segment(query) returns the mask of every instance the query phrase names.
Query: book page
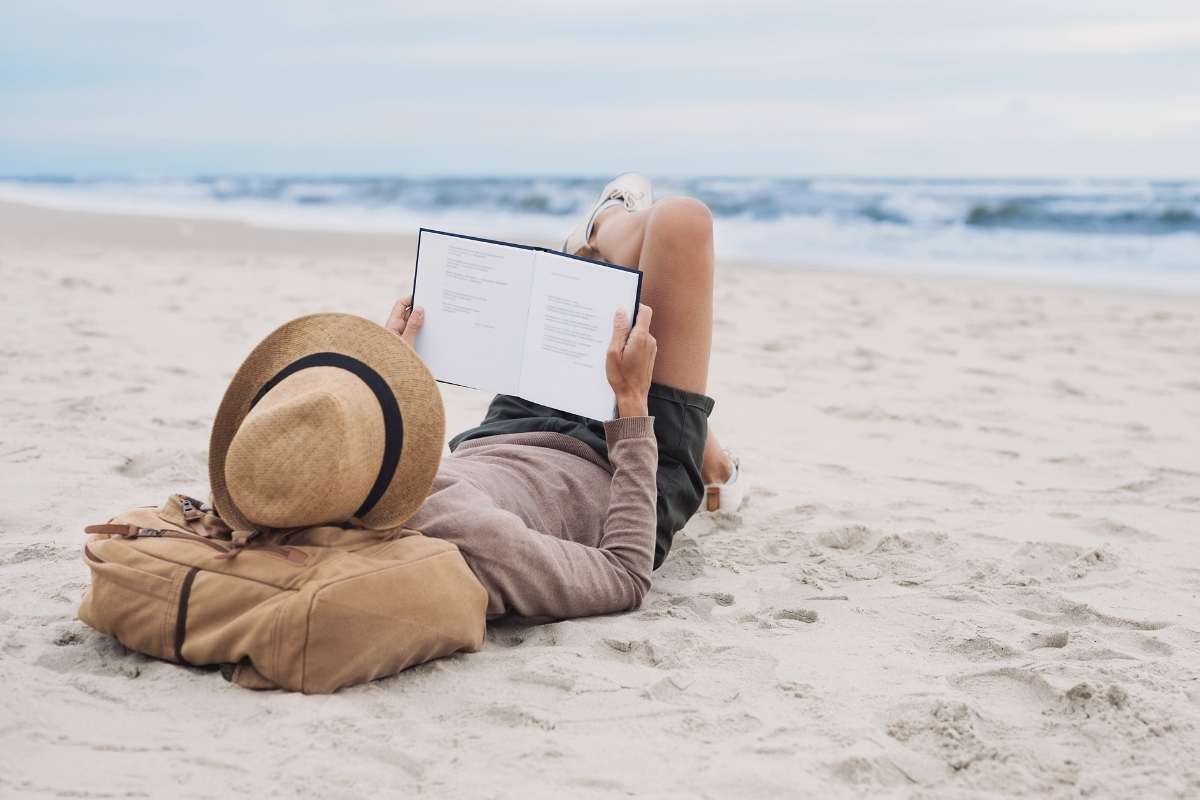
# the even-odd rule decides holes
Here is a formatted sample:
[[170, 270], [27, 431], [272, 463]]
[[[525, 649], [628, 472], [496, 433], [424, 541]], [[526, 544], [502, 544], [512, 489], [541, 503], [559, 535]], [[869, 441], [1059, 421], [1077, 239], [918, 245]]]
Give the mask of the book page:
[[522, 361], [535, 251], [424, 230], [420, 234], [413, 303], [423, 307], [427, 318], [415, 341], [415, 349], [439, 381], [504, 393], [517, 393]]
[[536, 257], [519, 395], [534, 402], [594, 419], [607, 420], [612, 418], [615, 398], [606, 378], [605, 357], [612, 334], [613, 314], [622, 307], [632, 320], [639, 286], [639, 273], [592, 263], [548, 252], [538, 252]]

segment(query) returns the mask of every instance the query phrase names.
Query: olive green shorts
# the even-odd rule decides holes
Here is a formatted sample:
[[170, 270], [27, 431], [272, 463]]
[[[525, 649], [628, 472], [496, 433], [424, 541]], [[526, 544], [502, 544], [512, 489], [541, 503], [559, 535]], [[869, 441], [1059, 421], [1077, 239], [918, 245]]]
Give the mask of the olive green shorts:
[[[707, 433], [707, 422], [715, 402], [711, 397], [653, 383], [648, 392], [648, 410], [653, 417], [659, 455], [657, 474], [657, 525], [654, 567], [659, 568], [670, 549], [674, 536], [699, 508], [704, 496], [704, 488], [700, 473]], [[608, 455], [602, 422], [539, 405], [511, 395], [497, 395], [491, 403], [484, 419], [479, 425], [455, 436], [449, 444], [452, 451], [464, 441], [493, 435], [535, 432], [558, 432], [575, 437], [591, 447], [606, 460]]]

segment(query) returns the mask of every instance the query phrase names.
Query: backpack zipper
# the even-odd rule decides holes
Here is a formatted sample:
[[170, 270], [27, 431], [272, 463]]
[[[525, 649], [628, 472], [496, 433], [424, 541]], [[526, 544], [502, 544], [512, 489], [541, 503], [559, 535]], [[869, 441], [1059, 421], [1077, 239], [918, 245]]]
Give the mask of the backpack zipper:
[[[109, 524], [87, 526], [84, 532], [95, 535], [105, 535], [119, 537], [125, 539], [148, 538], [173, 538], [200, 543], [215, 550], [225, 558], [229, 558], [244, 550], [251, 550], [282, 559], [292, 564], [301, 565], [307, 563], [307, 554], [297, 548], [279, 545], [235, 546], [231, 543], [227, 544], [196, 533], [143, 527], [131, 524]], [[102, 563], [101, 559], [89, 554], [88, 557], [97, 562]]]
[[[226, 555], [231, 554], [234, 550], [233, 545], [225, 545], [207, 537], [192, 533], [148, 528], [139, 528], [137, 532], [132, 538], [175, 538], [202, 543]], [[307, 561], [307, 557], [303, 552], [296, 549], [277, 545], [259, 545], [241, 548], [248, 551], [259, 552], [279, 558], [294, 564], [302, 564]]]
[[147, 528], [139, 528], [131, 538], [176, 538], [204, 544], [222, 553], [228, 552], [230, 548], [206, 537], [195, 534], [157, 529]]

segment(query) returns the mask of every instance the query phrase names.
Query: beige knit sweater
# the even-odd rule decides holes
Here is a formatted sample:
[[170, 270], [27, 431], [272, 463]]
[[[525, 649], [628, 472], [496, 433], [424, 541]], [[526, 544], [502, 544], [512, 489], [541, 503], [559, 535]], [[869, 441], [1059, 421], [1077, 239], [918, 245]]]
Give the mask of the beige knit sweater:
[[650, 585], [656, 526], [656, 476], [658, 452], [651, 417], [625, 417], [605, 423], [609, 462], [576, 438], [557, 433], [510, 434], [465, 441], [441, 463], [430, 497], [405, 526], [455, 543], [487, 591], [489, 617], [511, 614], [527, 617], [568, 618], [636, 609]]

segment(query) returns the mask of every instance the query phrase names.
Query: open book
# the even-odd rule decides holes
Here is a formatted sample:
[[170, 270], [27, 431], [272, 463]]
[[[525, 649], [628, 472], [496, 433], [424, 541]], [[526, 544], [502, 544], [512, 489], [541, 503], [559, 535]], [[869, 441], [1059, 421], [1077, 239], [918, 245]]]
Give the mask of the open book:
[[593, 419], [604, 420], [612, 418], [615, 399], [605, 373], [605, 354], [612, 335], [613, 315], [620, 307], [633, 321], [640, 297], [642, 276], [639, 271], [547, 250], [421, 228], [413, 290], [414, 304], [425, 308], [426, 320], [415, 340], [416, 350], [439, 381], [522, 397], [533, 402]]

